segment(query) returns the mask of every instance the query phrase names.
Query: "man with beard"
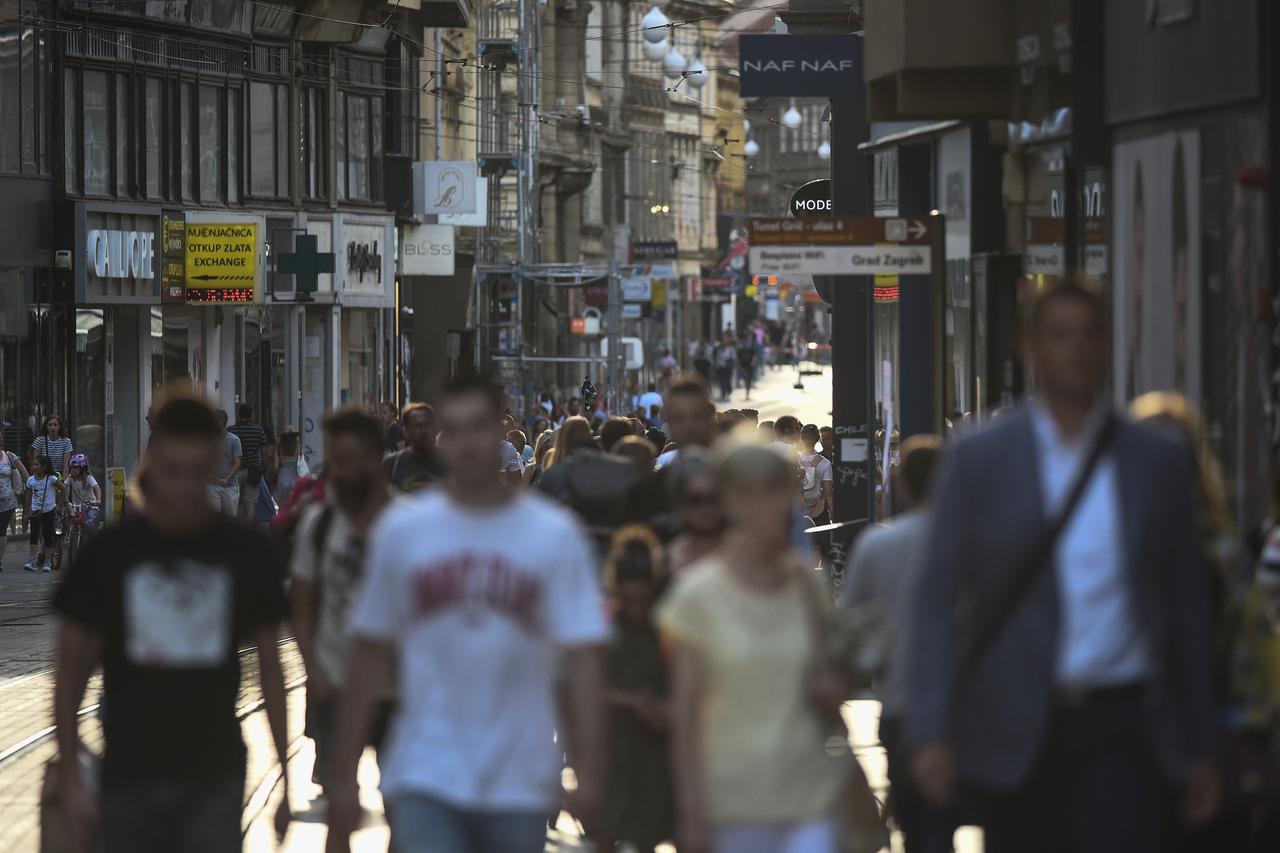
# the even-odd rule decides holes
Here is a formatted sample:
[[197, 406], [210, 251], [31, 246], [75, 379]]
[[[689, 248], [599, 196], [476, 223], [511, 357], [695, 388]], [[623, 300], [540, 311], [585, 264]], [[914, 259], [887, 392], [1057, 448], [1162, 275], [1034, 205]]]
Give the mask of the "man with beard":
[[417, 491], [442, 479], [443, 471], [435, 447], [436, 442], [435, 411], [428, 403], [410, 403], [404, 408], [401, 419], [409, 446], [384, 458], [382, 465], [386, 478], [397, 490], [407, 493]]
[[[352, 406], [330, 414], [325, 421], [327, 497], [325, 503], [308, 508], [300, 521], [291, 568], [293, 582], [290, 592], [295, 630], [308, 677], [307, 710], [307, 733], [314, 739], [316, 751], [315, 777], [327, 790], [331, 763], [333, 718], [344, 683], [351, 606], [364, 571], [367, 532], [392, 501], [382, 467], [384, 431], [376, 416]], [[379, 747], [390, 713], [389, 692], [382, 692], [369, 742]]]

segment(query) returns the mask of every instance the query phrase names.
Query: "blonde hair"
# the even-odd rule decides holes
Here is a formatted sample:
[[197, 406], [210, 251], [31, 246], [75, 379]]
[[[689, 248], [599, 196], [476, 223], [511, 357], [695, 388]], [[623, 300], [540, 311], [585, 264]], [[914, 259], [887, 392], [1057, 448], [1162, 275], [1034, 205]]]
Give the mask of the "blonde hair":
[[590, 445], [592, 433], [589, 422], [583, 416], [573, 416], [566, 419], [556, 433], [553, 458], [549, 453], [547, 459], [552, 461], [544, 461], [544, 470], [566, 461], [578, 447]]
[[1234, 526], [1227, 504], [1225, 487], [1220, 466], [1209, 445], [1201, 417], [1196, 409], [1184, 395], [1176, 392], [1154, 391], [1143, 394], [1130, 403], [1129, 414], [1138, 422], [1163, 422], [1175, 427], [1194, 455], [1202, 501], [1203, 521], [1217, 534], [1230, 534]]
[[661, 587], [666, 577], [665, 553], [662, 544], [652, 529], [645, 525], [633, 524], [622, 527], [613, 535], [610, 548], [604, 564], [603, 575], [603, 583], [606, 593], [611, 596], [616, 593], [617, 577], [617, 566], [625, 557], [629, 549], [637, 545], [645, 548], [648, 552], [651, 569], [651, 576], [655, 587]]

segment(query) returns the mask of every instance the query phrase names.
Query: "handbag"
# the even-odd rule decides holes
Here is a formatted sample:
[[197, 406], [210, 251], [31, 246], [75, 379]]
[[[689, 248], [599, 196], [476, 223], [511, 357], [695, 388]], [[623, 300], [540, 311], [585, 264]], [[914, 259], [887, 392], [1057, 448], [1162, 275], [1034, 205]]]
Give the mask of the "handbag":
[[[843, 853], [875, 853], [890, 846], [890, 837], [885, 819], [883, 806], [874, 794], [859, 761], [851, 749], [841, 757], [848, 765], [848, 774], [836, 805], [835, 817], [839, 823], [839, 850]], [[813, 684], [831, 677], [836, 669], [831, 660], [845, 660], [847, 650], [831, 647], [829, 621], [818, 599], [818, 592], [809, 575], [810, 570], [798, 566], [796, 582], [800, 585], [813, 645], [813, 657], [810, 676]], [[837, 722], [843, 727], [837, 712]], [[846, 737], [843, 741], [848, 746]]]

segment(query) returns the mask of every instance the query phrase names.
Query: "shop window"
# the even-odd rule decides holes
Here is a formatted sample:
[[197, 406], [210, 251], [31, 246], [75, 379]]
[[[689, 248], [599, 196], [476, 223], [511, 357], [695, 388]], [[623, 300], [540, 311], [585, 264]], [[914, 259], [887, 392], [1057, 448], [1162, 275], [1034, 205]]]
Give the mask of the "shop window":
[[374, 409], [378, 402], [378, 392], [376, 371], [377, 337], [376, 319], [378, 312], [372, 309], [345, 309], [342, 314], [342, 342], [347, 351], [343, 371], [344, 403], [354, 403]]
[[162, 81], [158, 78], [148, 77], [145, 82], [144, 103], [144, 126], [145, 130], [144, 153], [145, 194], [148, 199], [162, 199], [164, 191], [162, 149], [164, 122], [164, 90]]
[[249, 170], [249, 190], [252, 195], [262, 197], [284, 197], [288, 195], [288, 167], [289, 151], [288, 128], [288, 90], [286, 86], [255, 81], [249, 84], [249, 135], [250, 147]]
[[225, 142], [222, 105], [223, 89], [210, 85], [200, 85], [198, 98], [199, 136], [199, 184], [201, 201], [208, 203], [224, 200], [222, 167]]
[[83, 91], [83, 105], [84, 191], [86, 195], [109, 195], [112, 191], [111, 164], [111, 128], [112, 114], [108, 74], [103, 71], [85, 70], [82, 77]]

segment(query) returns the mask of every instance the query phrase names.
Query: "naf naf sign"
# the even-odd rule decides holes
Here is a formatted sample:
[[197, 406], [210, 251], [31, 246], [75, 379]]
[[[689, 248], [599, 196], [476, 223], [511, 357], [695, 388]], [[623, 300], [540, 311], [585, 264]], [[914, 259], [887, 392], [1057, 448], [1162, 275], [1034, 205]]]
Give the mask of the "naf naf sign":
[[740, 94], [744, 97], [778, 96], [793, 97], [847, 97], [864, 90], [862, 37], [854, 34], [744, 34], [739, 37]]

